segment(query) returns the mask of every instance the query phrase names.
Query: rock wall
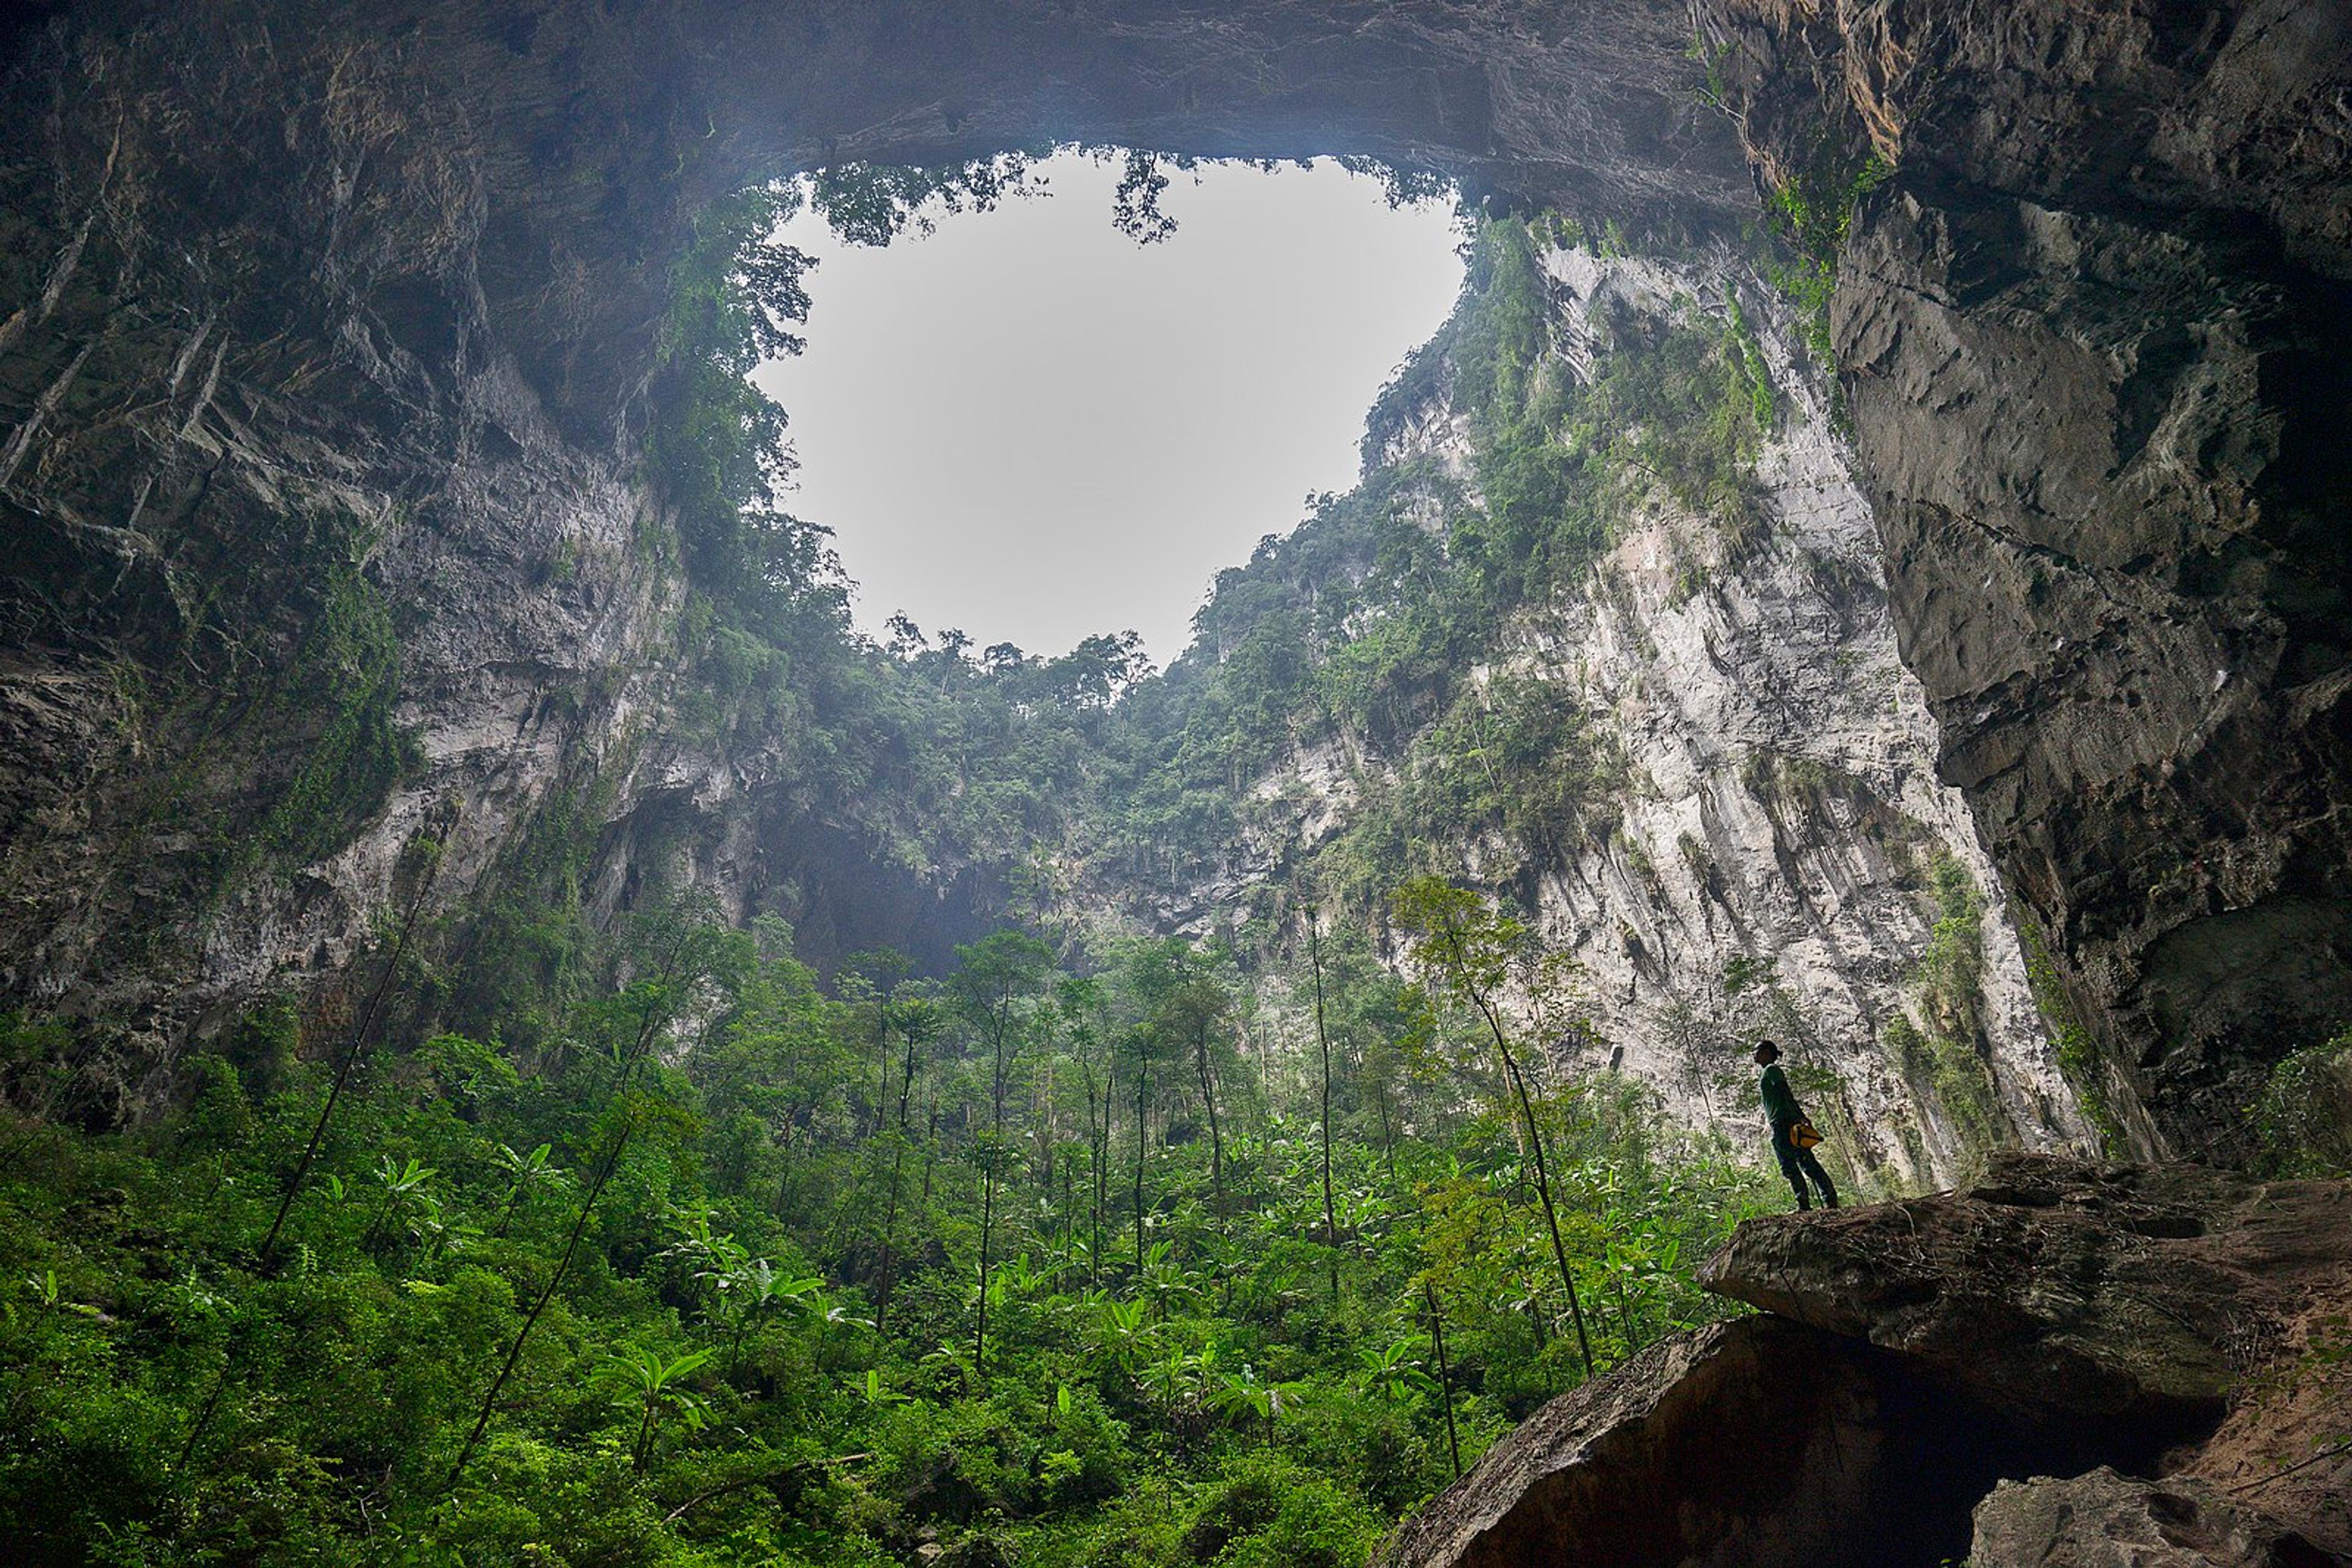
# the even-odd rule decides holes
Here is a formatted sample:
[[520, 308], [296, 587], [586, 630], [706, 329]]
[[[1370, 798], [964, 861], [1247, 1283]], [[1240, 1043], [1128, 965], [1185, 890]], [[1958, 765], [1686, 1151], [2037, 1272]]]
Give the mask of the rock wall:
[[1892, 177], [1861, 202], [1836, 275], [1835, 329], [1866, 489], [1879, 520], [1904, 651], [1942, 726], [1941, 773], [1967, 794], [2009, 882], [2049, 932], [2084, 1024], [2105, 1044], [2117, 1104], [2139, 1146], [2231, 1153], [2267, 1063], [2352, 1017], [2352, 895], [2342, 805], [2351, 757], [2344, 608], [2352, 376], [2343, 352], [2352, 311], [2352, 9], [2332, 0], [2221, 7], [2100, 4], [2011, 8], [1996, 20], [1919, 4], [1743, 4], [1710, 8], [1724, 93], [1777, 181], [1870, 149]]
[[0, 986], [12, 1005], [100, 1023], [74, 1065], [83, 1114], [121, 1114], [155, 1091], [170, 1045], [205, 1032], [270, 987], [337, 975], [372, 939], [387, 906], [423, 895], [422, 867], [397, 878], [404, 851], [429, 824], [448, 844], [436, 880], [444, 897], [478, 884], [517, 825], [568, 779], [591, 777], [643, 727], [677, 595], [640, 545], [652, 517], [622, 463], [564, 439], [499, 340], [478, 284], [486, 177], [457, 101], [424, 92], [398, 47], [345, 48], [330, 100], [308, 96], [307, 51], [332, 46], [289, 39], [282, 75], [194, 26], [53, 46], [40, 75], [18, 77], [2, 188], [7, 233], [0, 395], [17, 415], [0, 487], [15, 561], [0, 595], [8, 785], [0, 805]]
[[[2352, 1013], [2343, 631], [2347, 280], [2352, 274], [2352, 35], [2343, 0], [1948, 5], [1927, 0], [1707, 0], [1700, 5], [1339, 0], [1274, 6], [689, 5], [83, 5], [12, 30], [0, 131], [0, 509], [16, 555], [0, 591], [0, 998], [126, 1024], [125, 1082], [276, 974], [331, 973], [405, 899], [398, 850], [425, 821], [457, 823], [430, 899], [449, 905], [478, 887], [525, 816], [589, 786], [553, 763], [592, 760], [613, 844], [640, 801], [722, 803], [761, 795], [757, 762], [621, 764], [661, 749], [667, 526], [636, 468], [670, 267], [703, 203], [746, 184], [838, 160], [961, 158], [1059, 136], [1214, 154], [1376, 153], [1656, 234], [1728, 236], [1754, 213], [1743, 152], [1776, 188], [1874, 150], [1893, 175], [1863, 200], [1843, 252], [1835, 310], [1864, 493], [1877, 515], [1902, 647], [1942, 728], [1938, 770], [1966, 793], [2007, 882], [2043, 929], [2137, 1144], [2202, 1144], [2280, 1054]], [[789, 800], [706, 819], [701, 858], [797, 822]]]
[[[1977, 1152], [2004, 1142], [2065, 1148], [2090, 1136], [2036, 1006], [2007, 900], [1961, 795], [1937, 778], [1937, 725], [1899, 656], [1873, 518], [1785, 305], [1727, 248], [1665, 261], [1557, 246], [1545, 253], [1553, 368], [1589, 380], [1612, 333], [1727, 332], [1734, 312], [1753, 324], [1778, 410], [1736, 520], [1696, 510], [1636, 474], [1610, 551], [1570, 593], [1520, 612], [1500, 634], [1504, 653], [1474, 679], [1534, 678], [1585, 716], [1574, 733], [1622, 759], [1624, 781], [1527, 875], [1501, 872], [1526, 847], [1471, 840], [1443, 847], [1460, 876], [1503, 883], [1553, 950], [1580, 962], [1593, 1036], [1571, 1042], [1580, 1070], [1617, 1066], [1654, 1084], [1681, 1120], [1750, 1135], [1756, 1114], [1748, 1043], [1763, 1032], [1780, 1037], [1846, 1172], [1909, 1188], [1952, 1179]], [[1194, 931], [1234, 921], [1257, 887], [1337, 838], [1430, 740], [1382, 755], [1350, 739], [1317, 741], [1254, 786], [1255, 819], [1224, 871], [1150, 910], [1165, 928]], [[1432, 404], [1408, 413], [1382, 463], [1435, 463], [1475, 496], [1469, 422], [1449, 412], [1443, 374]]]
[[[1706, 1115], [1748, 1126], [1752, 1068], [1720, 1038], [1741, 1010], [1783, 1038], [1796, 1064], [1833, 1073], [1839, 1103], [1824, 1103], [1849, 1165], [1927, 1184], [1951, 1178], [1976, 1148], [2018, 1137], [2035, 1148], [2071, 1143], [2086, 1131], [2035, 1006], [2006, 900], [1960, 795], [1936, 777], [1937, 731], [1916, 681], [1899, 660], [1872, 519], [1820, 390], [1801, 369], [1787, 316], [1737, 268], [1628, 266], [1570, 251], [1555, 255], [1564, 341], [1572, 346], [1600, 308], [1622, 309], [1629, 290], [1664, 310], [1678, 294], [1721, 310], [1744, 291], [1783, 412], [1759, 460], [1748, 517], [1736, 529], [1659, 502], [1615, 545], [1584, 603], [1566, 608], [1564, 634], [1531, 649], [1612, 723], [1635, 775], [1613, 834], [1541, 877], [1538, 905], [1546, 928], [1588, 967], [1605, 1036], [1636, 1067]], [[1960, 962], [1941, 990], [1925, 971], [1941, 921]], [[1772, 964], [1744, 997], [1725, 994], [1733, 964]], [[1988, 1073], [1997, 1098], [1977, 1100]]]

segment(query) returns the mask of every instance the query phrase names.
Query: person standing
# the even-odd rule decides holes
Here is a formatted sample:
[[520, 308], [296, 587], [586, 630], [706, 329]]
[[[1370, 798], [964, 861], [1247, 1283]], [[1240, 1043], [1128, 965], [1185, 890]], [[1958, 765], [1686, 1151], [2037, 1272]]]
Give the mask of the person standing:
[[1839, 1208], [1837, 1191], [1810, 1145], [1801, 1146], [1790, 1136], [1796, 1128], [1811, 1126], [1778, 1063], [1781, 1052], [1774, 1042], [1766, 1038], [1757, 1046], [1753, 1058], [1762, 1069], [1759, 1088], [1762, 1104], [1770, 1127], [1771, 1148], [1782, 1172], [1795, 1191], [1798, 1209], [1804, 1212], [1811, 1207], [1807, 1178], [1818, 1190], [1825, 1208]]

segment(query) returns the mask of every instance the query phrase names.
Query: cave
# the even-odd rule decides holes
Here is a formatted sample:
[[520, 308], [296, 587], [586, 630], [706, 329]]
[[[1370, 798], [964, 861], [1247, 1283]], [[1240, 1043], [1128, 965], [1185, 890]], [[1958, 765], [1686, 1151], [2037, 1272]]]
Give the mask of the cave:
[[[2343, 620], [2347, 229], [2340, 113], [2345, 18], [2330, 5], [2034, 6], [2001, 18], [1725, 3], [1703, 5], [819, 6], [48, 7], [11, 33], [5, 397], [16, 424], [0, 471], [18, 558], [6, 589], [9, 878], [24, 898], [1, 942], [10, 997], [138, 1015], [142, 1037], [170, 1043], [197, 1010], [295, 963], [287, 932], [194, 977], [185, 953], [142, 961], [155, 919], [202, 879], [150, 855], [144, 886], [98, 874], [60, 820], [135, 820], [138, 802], [65, 800], [120, 729], [122, 672], [159, 692], [237, 662], [284, 663], [331, 591], [299, 551], [331, 525], [381, 530], [367, 562], [407, 624], [513, 603], [499, 658], [408, 640], [403, 677], [413, 701], [517, 727], [524, 745], [468, 759], [446, 892], [488, 872], [497, 836], [548, 793], [560, 727], [594, 728], [635, 584], [582, 584], [562, 603], [515, 574], [557, 510], [583, 504], [625, 532], [668, 272], [705, 207], [728, 193], [829, 164], [950, 163], [1057, 140], [1209, 157], [1354, 153], [1444, 176], [1495, 210], [1544, 206], [1685, 246], [1754, 226], [1762, 192], [1818, 204], [1831, 177], [1857, 189], [1829, 301], [1838, 380], [1878, 524], [1902, 647], [1942, 728], [1941, 773], [1965, 792], [2012, 896], [2045, 941], [2131, 1147], [2209, 1151], [2272, 1060], [2328, 1031], [2348, 1008]], [[404, 791], [405, 822], [365, 821], [369, 867], [293, 923], [335, 963], [420, 809]], [[233, 583], [201, 626], [177, 598], [237, 551], [290, 563]], [[234, 809], [235, 771], [195, 762], [203, 793]], [[275, 931], [286, 909], [240, 913]]]
[[[2352, 1542], [2341, 1512], [2342, 1175], [2352, 1095], [2352, 9], [2343, 0], [74, 0], [0, 16], [0, 1334], [40, 1350], [8, 1370], [0, 1482], [41, 1561], [181, 1531], [238, 1562], [299, 1514], [341, 1548], [445, 1544], [442, 1500], [533, 1563], [509, 1499], [627, 1495], [635, 1549], [600, 1521], [570, 1538], [608, 1562], [705, 1530], [767, 1530], [904, 1437], [820, 1452], [821, 1423], [876, 1432], [951, 1408], [965, 1426], [903, 1473], [866, 1545], [896, 1562], [998, 1565], [991, 1513], [1167, 1504], [1157, 1530], [1192, 1562], [1235, 1542], [1352, 1530], [1357, 1561], [1415, 1502], [1485, 1507], [1478, 1485], [1439, 1492], [1457, 1392], [1492, 1475], [1651, 1377], [1663, 1454], [1697, 1456], [1696, 1513], [1628, 1510], [1621, 1475], [1549, 1471], [1481, 1551], [1692, 1561], [1727, 1528], [1798, 1559], [1914, 1561], [1964, 1551], [1994, 1482], [2105, 1462], [2167, 1477], [2179, 1444], [2211, 1441], [2197, 1493], [2225, 1525], [2234, 1489], [2295, 1476], [2287, 1496], [2315, 1540]], [[1036, 795], [940, 852], [855, 806], [919, 771], [925, 742], [877, 722], [841, 747], [834, 710], [863, 702], [854, 658], [793, 686], [793, 616], [839, 631], [798, 520], [749, 503], [751, 353], [794, 319], [733, 316], [763, 198], [801, 179], [895, 172], [983, 204], [1003, 161], [1064, 147], [1117, 151], [1122, 226], [1156, 223], [1153, 180], [1190, 160], [1354, 160], [1494, 232], [1544, 315], [1541, 362], [1689, 351], [1756, 428], [1730, 489], [1684, 507], [1716, 531], [1694, 557], [1643, 550], [1575, 607], [1629, 647], [1671, 616], [1687, 640], [1574, 700], [1534, 691], [1562, 745], [1528, 764], [1451, 847], [1496, 909], [1548, 910], [1610, 994], [1530, 1043], [1538, 1070], [1619, 1110], [1561, 1124], [1581, 1137], [1662, 1082], [1705, 1125], [1748, 1113], [1752, 1038], [1840, 1008], [1840, 1071], [1803, 1091], [1884, 1202], [1737, 1237], [1795, 1251], [1859, 1237], [1803, 1300], [1751, 1283], [1766, 1316], [1716, 1325], [1680, 1252], [1608, 1251], [1597, 1207], [1563, 1240], [1534, 1108], [1497, 1009], [1475, 994], [1519, 1105], [1383, 1198], [1427, 1125], [1354, 1106], [1364, 1234], [1496, 1205], [1524, 1221], [1523, 1115], [1566, 1314], [1462, 1257], [1385, 1279], [1362, 1321], [1427, 1335], [1437, 1375], [1341, 1322], [1329, 973], [1395, 977], [1404, 921], [1339, 946], [1299, 845], [1326, 830], [1342, 748], [1272, 714], [1281, 767], [1214, 753], [1217, 853], [1179, 867], [1151, 825], [1074, 871], [1066, 845], [1024, 839]], [[1147, 1342], [1200, 1302], [1362, 1352], [1362, 1498], [1341, 1497], [1284, 1446], [1289, 1394], [1218, 1340], [1137, 1372]], [[2063, 1364], [2084, 1342], [2140, 1375], [2140, 1342], [2171, 1335], [2117, 1281], [2192, 1285], [2156, 1415], [2062, 1431], [1920, 1373], [1966, 1371], [1980, 1342], [2021, 1335], [1996, 1373]], [[1021, 1079], [1009, 1056], [1043, 1039], [1102, 1044], [1044, 938], [998, 928], [1081, 873], [1126, 879], [1129, 969], [1157, 988], [1095, 1059]], [[1245, 927], [1310, 969], [1322, 1098], [1242, 1027], [1205, 966]], [[1048, 1335], [1034, 1297], [1076, 1276], [1077, 1171], [1091, 1200], [1089, 1270], [1055, 1321], [1096, 1358], [981, 1402], [1007, 1334]], [[1728, 740], [1698, 783], [1638, 776], [1580, 714]], [[1434, 351], [1368, 430], [1367, 474], [1463, 412]], [[1832, 1370], [1785, 1405], [1768, 1385], [1675, 1379], [1692, 1345], [1761, 1346]], [[1663, 1183], [1652, 1228], [1763, 1202], [1741, 1158]], [[1170, 1470], [1118, 1469], [1129, 1421], [1162, 1420], [1166, 1456], [1225, 1447], [1213, 1500]], [[1359, 729], [1443, 735], [1432, 654]], [[1805, 1450], [1793, 1514], [1707, 1441]], [[1926, 1284], [1898, 1268], [1923, 1224], [2000, 1243]], [[1281, 1209], [1260, 1177], [1326, 1128], [1320, 1204]], [[701, 1468], [701, 1416], [802, 1423]], [[1401, 988], [1348, 1026], [1419, 1047], [1426, 996]], [[1816, 639], [1802, 669], [1727, 644], [1771, 615]], [[592, 1405], [590, 1340], [634, 1379], [628, 1421]], [[765, 643], [714, 611], [708, 573], [744, 572]], [[1076, 735], [1113, 705], [1099, 668], [1063, 669]], [[1118, 1235], [1110, 1142], [1131, 1129], [1133, 1264]], [[2099, 1217], [2063, 1271], [2024, 1227]], [[527, 1342], [562, 1289], [580, 1363]], [[1484, 1313], [1473, 1366], [1447, 1368], [1444, 1313]], [[915, 1095], [919, 1049], [950, 1035], [961, 1077]], [[1357, 842], [1355, 868], [1401, 876], [1418, 839]], [[1241, 1083], [1297, 1119], [1230, 1130]], [[1902, 756], [1869, 756], [1864, 710], [1902, 718]], [[1747, 1021], [1675, 1014], [1677, 973]], [[328, 1135], [346, 1080], [380, 1120]], [[1675, 919], [1586, 918], [1654, 892]], [[612, 938], [592, 996], [575, 984], [583, 943]], [[1337, 536], [1357, 502], [1326, 497], [1311, 521]]]
[[2081, 1472], [2103, 1462], [2143, 1474], [2168, 1445], [2203, 1434], [2197, 1420], [2036, 1426], [1924, 1377], [1901, 1357], [1769, 1317], [1731, 1326], [1705, 1341], [1661, 1348], [1686, 1363], [1637, 1420], [1560, 1401], [1513, 1435], [1509, 1467], [1498, 1465], [1409, 1524], [1391, 1561], [1490, 1568], [1546, 1562], [1796, 1564], [1830, 1558], [1883, 1568], [1967, 1559], [1973, 1510], [2000, 1481]]

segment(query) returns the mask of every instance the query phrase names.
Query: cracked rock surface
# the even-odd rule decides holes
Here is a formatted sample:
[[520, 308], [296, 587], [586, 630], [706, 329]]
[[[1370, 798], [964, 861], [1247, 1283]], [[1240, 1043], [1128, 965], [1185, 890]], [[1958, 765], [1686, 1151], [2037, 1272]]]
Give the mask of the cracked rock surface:
[[1548, 1560], [1675, 1564], [1824, 1561], [2000, 1564], [2301, 1564], [2335, 1562], [2352, 1548], [2341, 1499], [2352, 1489], [2352, 1458], [2312, 1438], [2352, 1425], [2352, 1381], [2342, 1375], [2335, 1335], [2352, 1306], [2352, 1184], [2262, 1183], [2192, 1166], [2123, 1167], [2021, 1153], [2002, 1158], [1970, 1189], [1899, 1204], [1748, 1221], [1702, 1275], [1711, 1289], [1765, 1308], [1764, 1313], [1667, 1339], [1544, 1408], [1402, 1529], [1381, 1561], [1390, 1568], [1451, 1568]]

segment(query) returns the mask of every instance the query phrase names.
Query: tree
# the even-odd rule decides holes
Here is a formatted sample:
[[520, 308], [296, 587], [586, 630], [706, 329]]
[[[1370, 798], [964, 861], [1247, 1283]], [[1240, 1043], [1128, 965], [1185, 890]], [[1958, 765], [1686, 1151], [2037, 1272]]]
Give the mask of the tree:
[[888, 1309], [896, 1283], [896, 1240], [904, 1160], [910, 1141], [909, 1107], [919, 1050], [936, 1036], [939, 1026], [939, 1010], [928, 993], [902, 984], [883, 1010], [897, 1025], [905, 1046], [904, 1064], [897, 1099], [896, 1125], [884, 1133], [891, 1148], [891, 1167], [883, 1230], [883, 1255], [876, 1303], [876, 1331], [879, 1335], [887, 1326]]
[[1212, 1142], [1212, 1187], [1214, 1209], [1220, 1215], [1226, 1212], [1223, 1170], [1223, 1142], [1218, 1104], [1213, 1051], [1232, 1005], [1223, 989], [1206, 977], [1195, 974], [1178, 982], [1163, 997], [1153, 1015], [1152, 1026], [1170, 1045], [1187, 1051], [1192, 1060], [1202, 1093]]
[[698, 1429], [708, 1420], [708, 1405], [698, 1395], [682, 1386], [685, 1377], [709, 1361], [713, 1352], [704, 1349], [667, 1359], [655, 1351], [633, 1349], [611, 1357], [597, 1374], [598, 1380], [617, 1384], [640, 1406], [641, 1417], [631, 1452], [633, 1470], [643, 1473], [658, 1419], [665, 1410], [675, 1409], [683, 1415], [690, 1426]]
[[1432, 1343], [1438, 1368], [1436, 1382], [1442, 1399], [1450, 1459], [1454, 1477], [1459, 1479], [1463, 1469], [1452, 1394], [1451, 1374], [1444, 1335], [1444, 1325], [1433, 1282], [1424, 1276], [1422, 1280], [1423, 1296], [1427, 1306]]
[[[263, 1268], [268, 1268], [289, 1213], [316, 1159], [331, 1118], [400, 966], [440, 866], [442, 844], [437, 838], [420, 838], [404, 851], [401, 868], [413, 878], [413, 891], [379, 979], [350, 1032], [330, 1090], [321, 1104], [304, 1151], [286, 1180], [278, 1209], [257, 1253]], [[204, 1424], [201, 1420], [189, 1440], [192, 1447]]]
[[1140, 1028], [1130, 1031], [1128, 1037], [1132, 1059], [1135, 1091], [1135, 1158], [1133, 1167], [1132, 1213], [1134, 1225], [1136, 1260], [1135, 1276], [1139, 1282], [1145, 1268], [1145, 1178], [1148, 1152], [1148, 1106], [1151, 1068], [1151, 1031]]
[[1475, 1010], [1489, 1030], [1520, 1115], [1534, 1166], [1537, 1188], [1557, 1267], [1568, 1296], [1586, 1376], [1593, 1376], [1595, 1368], [1580, 1299], [1566, 1254], [1550, 1183], [1545, 1142], [1523, 1072], [1498, 1011], [1497, 997], [1507, 979], [1512, 958], [1528, 945], [1530, 934], [1522, 921], [1493, 910], [1481, 896], [1429, 875], [1411, 879], [1394, 894], [1392, 908], [1399, 925], [1415, 935], [1411, 953], [1416, 963], [1435, 975], [1449, 993]]
[[[1089, 1284], [1098, 1285], [1103, 1247], [1105, 1211], [1107, 1207], [1113, 1071], [1108, 1051], [1098, 1065], [1095, 1054], [1102, 1040], [1101, 1016], [1104, 999], [1100, 982], [1092, 977], [1063, 975], [1055, 984], [1056, 1004], [1079, 1067], [1087, 1103], [1091, 1223], [1088, 1254]], [[1097, 1065], [1104, 1070], [1097, 1079]]]
[[1003, 1121], [1012, 1050], [1019, 1034], [1019, 1005], [1044, 987], [1053, 954], [1045, 942], [1024, 932], [1003, 929], [975, 943], [957, 947], [960, 967], [952, 981], [957, 1000], [970, 1020], [989, 1040], [992, 1055], [990, 1087], [992, 1116], [990, 1140], [981, 1152], [983, 1178], [983, 1200], [979, 1254], [979, 1297], [974, 1360], [974, 1374], [984, 1379], [989, 1286], [996, 1191], [1003, 1162]]
[[511, 1342], [509, 1353], [485, 1394], [476, 1420], [455, 1461], [446, 1485], [454, 1490], [484, 1435], [500, 1394], [512, 1374], [531, 1333], [567, 1274], [598, 1201], [614, 1173], [640, 1123], [632, 1098], [636, 1078], [662, 1033], [684, 1013], [706, 980], [740, 977], [751, 960], [751, 942], [719, 921], [712, 899], [701, 893], [678, 899], [638, 921], [637, 957], [651, 973], [642, 972], [612, 1000], [614, 1018], [634, 1016], [635, 1029], [614, 1041], [614, 1080], [607, 1104], [605, 1145], [558, 1259]]
[[913, 966], [910, 959], [896, 950], [879, 949], [851, 953], [845, 957], [835, 979], [836, 994], [872, 1019], [879, 1067], [877, 1086], [872, 1109], [873, 1131], [878, 1133], [886, 1123], [895, 1060], [890, 1047], [890, 1031], [898, 1017], [890, 1001], [893, 988], [904, 980]]
[[551, 1144], [542, 1142], [526, 1155], [500, 1142], [493, 1152], [499, 1168], [509, 1180], [509, 1188], [494, 1237], [503, 1239], [526, 1196], [535, 1188], [558, 1186], [567, 1178], [564, 1173], [550, 1164]]
[[1152, 668], [1139, 634], [1130, 630], [1116, 634], [1098, 634], [1086, 637], [1068, 654], [1045, 663], [1039, 679], [1045, 696], [1066, 708], [1106, 709], [1132, 684], [1150, 676]]
[[1321, 955], [1318, 930], [1318, 912], [1311, 905], [1306, 911], [1310, 963], [1312, 968], [1316, 1028], [1320, 1058], [1321, 1102], [1320, 1128], [1321, 1179], [1325, 1217], [1325, 1240], [1332, 1253], [1329, 1262], [1329, 1292], [1335, 1307], [1339, 1299], [1338, 1237], [1333, 1187], [1331, 1149], [1332, 1089], [1331, 1052], [1327, 1026]]

